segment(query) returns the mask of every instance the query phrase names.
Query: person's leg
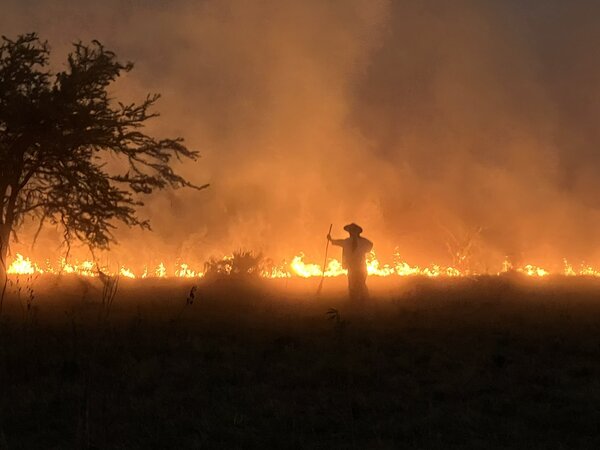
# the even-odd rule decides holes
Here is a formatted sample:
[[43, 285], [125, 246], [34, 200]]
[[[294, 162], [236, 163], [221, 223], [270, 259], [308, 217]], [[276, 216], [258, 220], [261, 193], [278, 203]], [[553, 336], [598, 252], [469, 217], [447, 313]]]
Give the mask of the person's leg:
[[360, 296], [361, 292], [360, 291], [360, 281], [357, 273], [353, 270], [349, 269], [348, 272], [348, 284], [349, 300], [353, 301], [357, 300]]
[[368, 275], [366, 271], [365, 271], [361, 273], [360, 282], [360, 290], [361, 294], [360, 299], [363, 301], [368, 301], [369, 299], [369, 292], [368, 288], [366, 284], [367, 276]]
[[366, 271], [358, 270], [348, 270], [348, 282], [349, 296], [350, 300], [355, 301], [364, 301], [368, 300], [369, 295], [366, 283], [367, 274]]

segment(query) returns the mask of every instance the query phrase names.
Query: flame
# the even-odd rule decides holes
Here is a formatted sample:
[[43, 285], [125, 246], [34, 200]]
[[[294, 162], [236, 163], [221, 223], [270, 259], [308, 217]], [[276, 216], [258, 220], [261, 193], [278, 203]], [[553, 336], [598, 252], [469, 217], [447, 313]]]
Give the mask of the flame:
[[166, 277], [167, 272], [165, 267], [163, 263], [161, 262], [155, 271], [155, 276], [159, 278], [163, 278]]
[[36, 273], [44, 273], [38, 266], [33, 264], [29, 258], [25, 258], [20, 254], [16, 254], [16, 258], [9, 266], [7, 272], [11, 274], [17, 274], [30, 275]]
[[584, 264], [581, 264], [580, 268], [577, 272], [570, 263], [565, 259], [564, 262], [564, 276], [581, 276], [596, 277], [600, 277], [600, 271], [593, 268]]
[[98, 275], [98, 269], [96, 266], [96, 264], [91, 261], [84, 261], [81, 263], [76, 262], [72, 264], [68, 263], [63, 257], [60, 263], [60, 267], [58, 271], [54, 270], [49, 264], [47, 264], [48, 268], [47, 273], [59, 273], [76, 274], [81, 276], [92, 277]]
[[129, 269], [123, 266], [122, 266], [119, 272], [119, 275], [123, 276], [123, 277], [135, 279], [136, 277], [134, 273]]
[[341, 275], [345, 275], [347, 271], [343, 269], [341, 263], [334, 259], [330, 259], [327, 263], [324, 274], [320, 265], [313, 263], [308, 263], [304, 262], [305, 254], [301, 253], [293, 258], [290, 266], [294, 274], [303, 278], [326, 276], [324, 277], [333, 277]]
[[533, 276], [542, 277], [548, 276], [550, 274], [546, 269], [533, 265], [529, 264], [517, 269], [518, 272], [523, 273], [529, 276]]
[[[176, 264], [171, 272], [162, 261], [153, 268], [145, 264], [143, 271], [137, 274], [129, 267], [121, 266], [115, 271], [111, 271], [90, 260], [69, 262], [64, 257], [54, 264], [47, 260], [45, 265], [40, 265], [18, 252], [8, 267], [7, 273], [15, 275], [52, 274], [72, 274], [87, 277], [95, 277], [101, 272], [120, 276], [131, 279], [160, 278], [176, 277], [181, 278], [199, 278], [205, 275], [203, 271], [194, 268], [190, 264], [183, 262]], [[392, 264], [381, 263], [375, 253], [371, 252], [367, 255], [366, 262], [367, 273], [371, 276], [382, 277], [399, 276], [397, 277], [420, 276], [432, 278], [443, 277], [457, 277], [483, 274], [451, 267], [446, 267], [435, 264], [425, 267], [411, 265], [405, 261], [396, 253]], [[290, 263], [283, 263], [263, 269], [260, 275], [265, 278], [278, 279], [297, 277], [303, 278], [320, 277], [337, 277], [347, 275], [347, 270], [343, 269], [339, 260], [332, 258], [327, 259], [324, 272], [322, 265], [306, 261], [304, 253], [300, 253], [292, 258]], [[584, 263], [577, 269], [565, 260], [563, 271], [553, 272], [536, 264], [526, 264], [516, 268], [506, 259], [497, 275], [512, 272], [516, 272], [529, 277], [542, 278], [552, 275], [600, 277], [600, 271]], [[231, 261], [233, 256], [226, 256], [222, 261]]]
[[[185, 278], [202, 277], [204, 274], [201, 272], [197, 272], [190, 269], [188, 264], [184, 263], [181, 263], [175, 272], [175, 276], [181, 278]], [[162, 268], [161, 273], [164, 273], [163, 277], [167, 276], [166, 275], [166, 271], [161, 263]]]
[[261, 272], [261, 276], [264, 278], [282, 279], [283, 278], [291, 278], [292, 274], [288, 271], [286, 266], [287, 265], [283, 264], [279, 266], [270, 267], [272, 268], [265, 269]]

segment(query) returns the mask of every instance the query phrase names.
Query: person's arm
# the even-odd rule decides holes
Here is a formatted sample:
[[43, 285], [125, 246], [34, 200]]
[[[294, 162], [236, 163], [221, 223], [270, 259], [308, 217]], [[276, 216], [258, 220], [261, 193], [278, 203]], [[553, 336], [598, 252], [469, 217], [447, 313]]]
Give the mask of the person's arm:
[[332, 245], [339, 246], [343, 246], [345, 239], [332, 239], [331, 235], [329, 234], [328, 233], [327, 238]]
[[373, 247], [373, 243], [369, 240], [363, 237], [365, 245], [365, 249], [367, 253], [371, 251]]

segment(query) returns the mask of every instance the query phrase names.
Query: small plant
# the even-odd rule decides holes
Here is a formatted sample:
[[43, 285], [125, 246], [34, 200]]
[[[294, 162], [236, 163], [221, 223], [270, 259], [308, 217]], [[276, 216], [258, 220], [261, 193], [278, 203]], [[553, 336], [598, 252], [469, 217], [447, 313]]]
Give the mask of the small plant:
[[[23, 318], [25, 327], [32, 326], [35, 322], [37, 309], [34, 305], [35, 296], [34, 289], [34, 283], [40, 275], [36, 274], [34, 275], [29, 275], [26, 279], [25, 288], [26, 298], [26, 302], [24, 310], [24, 318]], [[19, 289], [19, 296], [20, 294], [20, 287]], [[20, 298], [19, 299], [19, 303], [21, 303]]]
[[118, 290], [119, 282], [119, 275], [110, 276], [99, 270], [98, 272], [100, 280], [103, 286], [101, 304], [100, 315], [99, 319], [107, 320], [108, 318]]
[[261, 265], [263, 260], [263, 257], [261, 253], [255, 254], [251, 251], [244, 251], [240, 250], [233, 253], [232, 264], [232, 274], [237, 275], [256, 275], [260, 274]]
[[178, 321], [187, 307], [191, 307], [192, 306], [196, 298], [198, 288], [195, 284], [190, 290], [186, 299], [185, 303], [177, 315], [172, 321], [172, 323], [174, 323]]
[[196, 292], [197, 291], [197, 287], [195, 284], [191, 289], [186, 300], [186, 305], [192, 305], [194, 301]]
[[339, 323], [341, 319], [339, 318], [341, 317], [339, 312], [338, 310], [334, 308], [330, 308], [326, 313], [326, 316], [327, 314], [329, 320], [333, 320], [337, 323]]
[[[34, 283], [40, 275], [38, 274], [31, 274], [26, 276], [23, 283], [21, 277], [18, 273], [13, 279], [8, 278], [8, 274], [5, 274], [5, 280], [2, 289], [0, 301], [0, 318], [2, 311], [2, 304], [7, 292], [13, 292], [22, 314], [23, 325], [26, 327], [34, 322], [36, 309], [34, 305], [35, 296], [34, 289]], [[25, 305], [23, 305], [22, 296], [23, 290], [26, 295]]]
[[334, 322], [334, 332], [337, 338], [341, 339], [345, 330], [349, 323], [348, 321], [342, 319], [340, 312], [336, 308], [331, 308], [327, 310], [326, 314], [328, 317], [328, 319]]
[[257, 276], [262, 272], [264, 258], [261, 253], [256, 254], [251, 251], [239, 250], [232, 253], [232, 256], [228, 256], [221, 259], [210, 258], [205, 264], [205, 276], [209, 277], [222, 276], [231, 276], [238, 277]]

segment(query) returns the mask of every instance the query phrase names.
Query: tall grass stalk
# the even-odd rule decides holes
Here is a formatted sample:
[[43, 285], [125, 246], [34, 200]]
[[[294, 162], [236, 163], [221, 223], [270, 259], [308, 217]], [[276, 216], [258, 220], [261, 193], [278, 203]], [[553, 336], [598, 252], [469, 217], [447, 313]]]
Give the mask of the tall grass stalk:
[[[2, 290], [0, 294], [0, 319], [2, 318], [3, 306], [5, 296], [9, 279], [8, 278], [7, 267], [1, 252], [0, 253], [0, 272], [4, 278], [3, 283]], [[0, 238], [0, 250], [3, 245], [2, 238]]]
[[99, 270], [99, 278], [102, 284], [103, 288], [102, 290], [101, 307], [99, 315], [99, 319], [103, 320], [107, 320], [108, 318], [118, 290], [119, 284], [119, 275], [110, 276]]

